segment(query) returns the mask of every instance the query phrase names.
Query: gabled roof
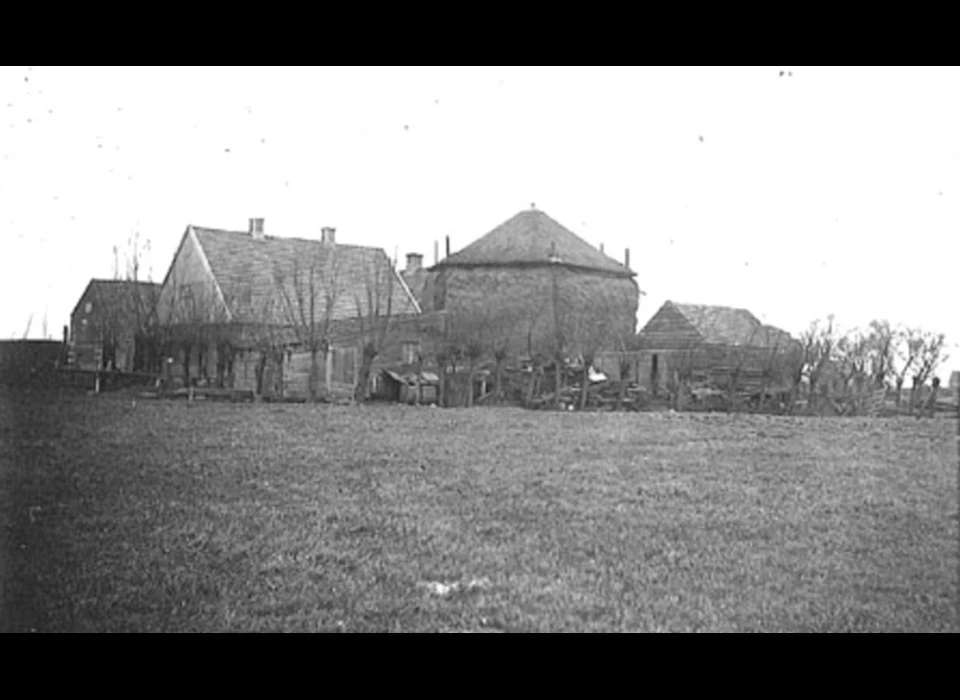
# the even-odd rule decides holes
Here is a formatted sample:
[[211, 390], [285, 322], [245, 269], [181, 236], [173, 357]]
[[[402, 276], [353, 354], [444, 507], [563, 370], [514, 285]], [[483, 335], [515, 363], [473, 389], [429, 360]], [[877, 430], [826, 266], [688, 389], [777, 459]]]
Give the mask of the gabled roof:
[[551, 252], [555, 252], [561, 263], [570, 266], [631, 278], [636, 274], [620, 263], [602, 253], [543, 212], [535, 209], [520, 212], [468, 246], [439, 262], [433, 269], [449, 267], [499, 266], [551, 264], [550, 258]]
[[[235, 321], [269, 321], [275, 323], [286, 323], [290, 311], [284, 300], [289, 299], [291, 305], [297, 305], [297, 286], [306, 293], [311, 267], [315, 270], [316, 298], [321, 306], [332, 278], [336, 285], [332, 320], [357, 318], [357, 299], [363, 314], [367, 313], [367, 282], [378, 269], [384, 279], [392, 275], [392, 313], [398, 315], [419, 313], [419, 308], [408, 288], [393, 268], [385, 252], [379, 248], [327, 243], [314, 239], [288, 238], [271, 236], [255, 239], [247, 232], [191, 226], [219, 289]], [[318, 316], [323, 313], [322, 306], [317, 310]]]
[[76, 314], [84, 300], [95, 300], [99, 303], [95, 306], [106, 306], [116, 311], [125, 312], [132, 308], [133, 303], [138, 297], [142, 301], [147, 303], [155, 301], [162, 285], [151, 282], [111, 279], [97, 279], [93, 278], [88, 284], [71, 313], [71, 317]]
[[721, 306], [685, 304], [668, 301], [665, 305], [670, 304], [688, 321], [707, 343], [734, 345], [746, 345], [758, 347], [768, 347], [783, 346], [792, 341], [792, 337], [784, 331], [773, 326], [765, 325], [748, 310]]

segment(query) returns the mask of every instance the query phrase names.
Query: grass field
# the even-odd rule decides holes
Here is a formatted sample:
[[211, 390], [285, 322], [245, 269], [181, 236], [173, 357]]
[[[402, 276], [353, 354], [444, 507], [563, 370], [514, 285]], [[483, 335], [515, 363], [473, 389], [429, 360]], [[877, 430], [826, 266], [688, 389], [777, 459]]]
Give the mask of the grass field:
[[958, 542], [956, 422], [946, 419], [830, 419], [700, 414], [570, 414], [504, 409], [437, 409], [391, 406], [229, 405], [75, 396], [56, 401], [9, 393], [0, 400], [0, 631], [957, 631]]

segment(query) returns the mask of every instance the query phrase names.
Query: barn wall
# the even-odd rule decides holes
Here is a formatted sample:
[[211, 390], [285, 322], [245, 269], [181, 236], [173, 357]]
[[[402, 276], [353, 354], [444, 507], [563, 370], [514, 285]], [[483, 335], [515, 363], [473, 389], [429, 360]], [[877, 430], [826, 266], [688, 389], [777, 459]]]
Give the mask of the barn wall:
[[[115, 342], [113, 364], [117, 370], [132, 371], [134, 358], [134, 322], [125, 320], [126, 309], [109, 309], [115, 320], [111, 321], [105, 320], [105, 300], [100, 298], [94, 287], [88, 286], [71, 316], [70, 331], [70, 343], [74, 356], [74, 367], [79, 369], [94, 370], [103, 368], [102, 364], [98, 367], [97, 352], [102, 350], [104, 355], [109, 353], [100, 334], [111, 331]], [[89, 302], [92, 310], [87, 314], [86, 306]], [[108, 357], [103, 357], [102, 363], [106, 363]]]
[[659, 351], [683, 349], [697, 343], [702, 338], [695, 328], [685, 319], [681, 313], [671, 306], [664, 306], [648, 321], [638, 335], [639, 348]]
[[[639, 384], [645, 388], [661, 390], [666, 388], [676, 372], [683, 376], [694, 375], [693, 379], [706, 380], [718, 385], [724, 385], [729, 382], [732, 370], [739, 367], [739, 383], [755, 382], [771, 362], [771, 349], [703, 344], [690, 349], [658, 348], [647, 347], [639, 352], [636, 370]], [[788, 364], [797, 359], [788, 352], [781, 352], [776, 362]], [[654, 377], [654, 357], [656, 361], [657, 372]]]
[[633, 335], [639, 296], [638, 286], [634, 280], [560, 266], [526, 267], [459, 267], [441, 268], [436, 277], [434, 288], [434, 306], [448, 313], [454, 326], [459, 318], [474, 324], [486, 323], [495, 328], [488, 335], [503, 333], [509, 340], [511, 354], [515, 356], [542, 352], [549, 346], [554, 335], [554, 285], [571, 355], [578, 352], [584, 336], [595, 337], [596, 333], [586, 333], [583, 329], [589, 326], [599, 326], [598, 318], [603, 318], [611, 330]]
[[204, 256], [193, 232], [187, 232], [178, 250], [159, 295], [158, 308], [161, 319], [170, 319], [176, 323], [191, 323], [201, 320], [208, 322], [225, 321], [225, 312], [214, 281], [206, 266]]

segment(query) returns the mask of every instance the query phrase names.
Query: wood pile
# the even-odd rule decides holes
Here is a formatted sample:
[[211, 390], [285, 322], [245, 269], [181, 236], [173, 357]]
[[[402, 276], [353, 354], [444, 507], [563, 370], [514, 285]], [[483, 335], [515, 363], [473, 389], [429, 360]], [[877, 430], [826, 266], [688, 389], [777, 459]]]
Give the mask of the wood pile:
[[[591, 383], [587, 390], [586, 409], [596, 411], [611, 411], [619, 409], [624, 411], [639, 410], [647, 407], [650, 401], [647, 391], [635, 383], [627, 382], [623, 388], [623, 398], [620, 402], [621, 382], [608, 380]], [[561, 410], [580, 410], [582, 385], [579, 381], [565, 386], [560, 390], [559, 405]], [[536, 395], [528, 404], [528, 407], [539, 409], [551, 409], [556, 405], [556, 391]]]

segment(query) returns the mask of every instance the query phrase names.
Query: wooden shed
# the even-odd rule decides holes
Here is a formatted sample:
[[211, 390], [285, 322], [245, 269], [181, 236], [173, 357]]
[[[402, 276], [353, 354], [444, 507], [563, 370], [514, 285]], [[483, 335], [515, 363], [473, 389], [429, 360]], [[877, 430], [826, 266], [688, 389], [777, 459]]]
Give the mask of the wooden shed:
[[667, 301], [638, 333], [638, 376], [641, 382], [655, 393], [665, 390], [680, 381], [701, 382], [727, 388], [731, 382], [748, 385], [777, 383], [800, 358], [801, 345], [786, 332], [776, 327], [764, 324], [746, 309], [707, 305], [686, 304]]
[[160, 351], [149, 342], [146, 331], [154, 325], [157, 301], [161, 288], [159, 284], [126, 280], [91, 279], [71, 313], [71, 326], [69, 344], [74, 368], [87, 370], [112, 369], [129, 372], [138, 370], [159, 371], [161, 364]]

